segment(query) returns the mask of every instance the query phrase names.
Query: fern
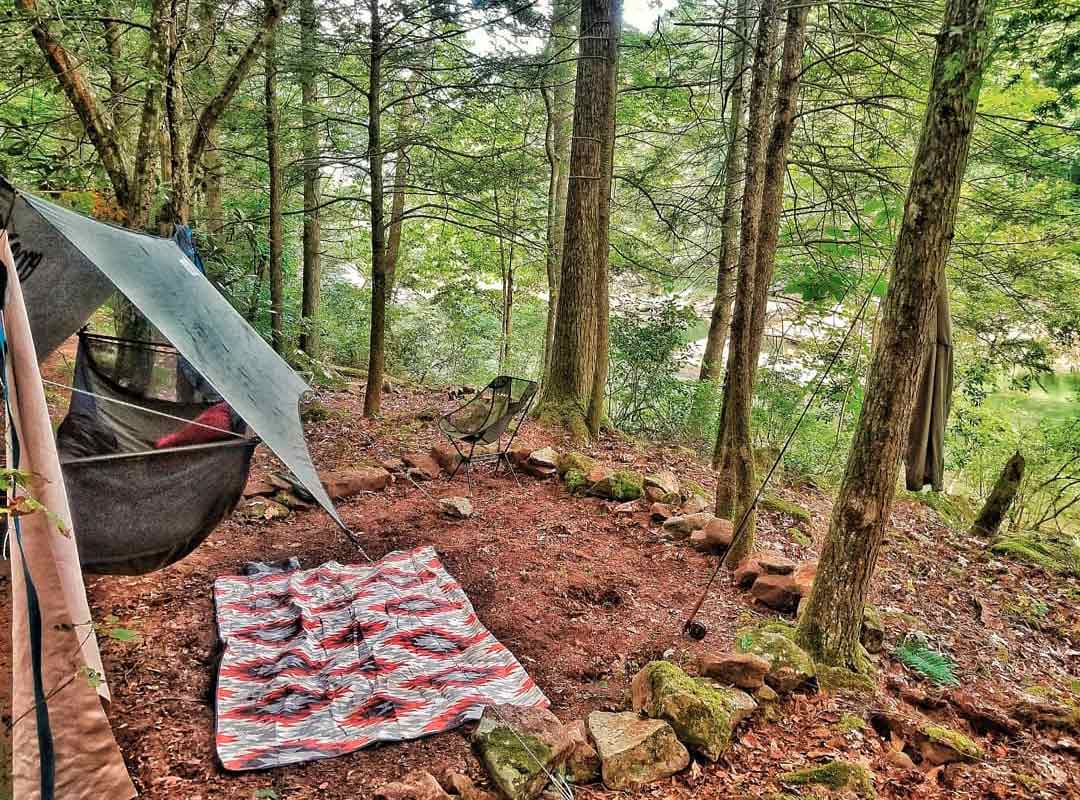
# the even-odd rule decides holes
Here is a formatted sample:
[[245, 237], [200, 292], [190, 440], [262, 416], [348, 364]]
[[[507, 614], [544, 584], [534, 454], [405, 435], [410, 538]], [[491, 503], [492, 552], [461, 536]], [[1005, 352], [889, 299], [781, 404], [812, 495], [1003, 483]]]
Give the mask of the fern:
[[903, 639], [894, 652], [895, 657], [913, 671], [939, 686], [957, 686], [959, 682], [954, 673], [955, 662], [947, 655], [930, 648], [926, 642], [919, 637], [908, 636]]

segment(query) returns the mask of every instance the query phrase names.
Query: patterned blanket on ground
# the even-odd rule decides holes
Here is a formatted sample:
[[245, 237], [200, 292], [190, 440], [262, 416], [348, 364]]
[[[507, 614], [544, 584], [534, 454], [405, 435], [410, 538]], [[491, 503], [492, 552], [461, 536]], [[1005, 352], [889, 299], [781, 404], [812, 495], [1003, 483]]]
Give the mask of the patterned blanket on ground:
[[214, 585], [218, 627], [224, 649], [216, 690], [217, 752], [224, 766], [231, 770], [261, 769], [344, 754], [378, 741], [401, 741], [445, 731], [480, 716], [484, 704], [545, 705], [549, 703], [516, 659], [479, 621], [464, 591], [444, 568], [432, 547], [391, 553], [375, 564], [345, 566], [332, 561], [313, 569], [249, 577], [223, 575]]

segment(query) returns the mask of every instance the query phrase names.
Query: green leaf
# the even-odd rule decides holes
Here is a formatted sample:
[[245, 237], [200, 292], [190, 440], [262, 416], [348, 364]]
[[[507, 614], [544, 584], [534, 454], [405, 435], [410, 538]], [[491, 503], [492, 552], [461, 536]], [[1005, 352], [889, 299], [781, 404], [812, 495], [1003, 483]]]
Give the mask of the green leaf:
[[280, 800], [280, 797], [274, 788], [260, 788], [255, 791], [253, 796], [255, 800]]

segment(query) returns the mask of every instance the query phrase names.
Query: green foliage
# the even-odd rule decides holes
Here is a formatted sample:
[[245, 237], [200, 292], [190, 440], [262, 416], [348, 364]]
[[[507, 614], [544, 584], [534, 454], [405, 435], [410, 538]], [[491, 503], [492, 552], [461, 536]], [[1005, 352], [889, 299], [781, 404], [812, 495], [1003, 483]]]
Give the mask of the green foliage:
[[918, 634], [909, 634], [903, 638], [894, 651], [894, 656], [908, 668], [939, 686], [955, 686], [960, 684], [954, 673], [955, 664], [949, 656], [931, 648], [924, 637]]
[[616, 427], [631, 433], [676, 440], [682, 438], [693, 401], [694, 384], [681, 379], [679, 373], [689, 363], [685, 335], [693, 316], [689, 309], [672, 301], [620, 309], [612, 314], [610, 322], [611, 356], [607, 392], [608, 416]]

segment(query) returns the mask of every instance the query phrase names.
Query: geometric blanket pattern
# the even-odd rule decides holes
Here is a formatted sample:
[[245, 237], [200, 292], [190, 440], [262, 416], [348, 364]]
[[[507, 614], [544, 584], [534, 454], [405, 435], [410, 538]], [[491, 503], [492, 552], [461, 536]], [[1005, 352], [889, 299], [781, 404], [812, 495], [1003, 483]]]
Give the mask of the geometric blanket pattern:
[[216, 690], [216, 747], [223, 766], [230, 770], [262, 769], [341, 755], [380, 741], [401, 741], [449, 730], [480, 716], [485, 704], [504, 703], [525, 706], [548, 706], [548, 701], [510, 651], [480, 623], [463, 589], [444, 569], [433, 547], [392, 552], [374, 564], [345, 566], [332, 561], [312, 569], [252, 576], [221, 576], [215, 581], [214, 594], [219, 632], [224, 648]]

